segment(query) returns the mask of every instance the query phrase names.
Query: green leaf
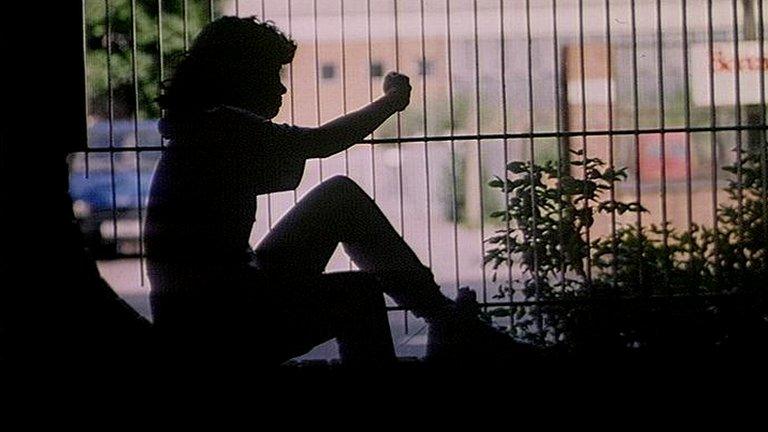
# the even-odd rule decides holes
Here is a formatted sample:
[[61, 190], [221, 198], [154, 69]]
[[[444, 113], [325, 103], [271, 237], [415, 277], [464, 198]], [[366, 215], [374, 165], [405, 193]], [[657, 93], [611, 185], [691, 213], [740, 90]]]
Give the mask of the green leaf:
[[507, 170], [512, 172], [513, 173], [520, 173], [527, 172], [528, 170], [527, 163], [524, 162], [514, 161], [507, 164]]
[[488, 186], [493, 187], [499, 188], [504, 186], [504, 182], [500, 177], [496, 176], [494, 176], [494, 178], [488, 182]]

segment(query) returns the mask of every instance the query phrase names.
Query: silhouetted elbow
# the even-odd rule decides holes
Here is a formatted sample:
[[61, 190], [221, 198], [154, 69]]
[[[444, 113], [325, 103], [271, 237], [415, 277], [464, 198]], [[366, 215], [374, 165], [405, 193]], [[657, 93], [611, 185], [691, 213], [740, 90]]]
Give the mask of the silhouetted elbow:
[[348, 148], [360, 140], [344, 131], [319, 127], [312, 132], [309, 148], [310, 146], [308, 158], [324, 158], [332, 156]]

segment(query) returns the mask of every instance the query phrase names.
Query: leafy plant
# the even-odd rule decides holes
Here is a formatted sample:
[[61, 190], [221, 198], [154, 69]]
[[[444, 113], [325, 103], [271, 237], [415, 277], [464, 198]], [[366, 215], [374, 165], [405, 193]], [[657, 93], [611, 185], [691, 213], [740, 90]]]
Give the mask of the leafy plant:
[[[614, 183], [626, 178], [626, 169], [607, 168], [600, 158], [587, 158], [580, 149], [570, 151], [581, 159], [567, 162], [572, 166], [582, 168], [583, 178], [577, 178], [566, 173], [566, 167], [556, 161], [547, 161], [541, 165], [530, 162], [512, 162], [508, 164], [506, 178], [496, 177], [488, 183], [490, 187], [499, 189], [505, 196], [506, 208], [490, 214], [508, 226], [485, 241], [489, 244], [484, 261], [494, 269], [492, 280], [497, 282], [500, 268], [505, 268], [511, 274], [515, 261], [522, 271], [522, 277], [512, 279], [512, 283], [521, 286], [518, 293], [523, 300], [558, 301], [572, 300], [585, 294], [590, 283], [590, 246], [586, 239], [586, 232], [594, 223], [596, 213], [613, 211], [620, 213], [642, 211], [642, 207], [637, 203], [601, 199], [603, 192], [612, 188]], [[554, 321], [538, 304], [515, 309], [497, 309], [491, 312], [495, 317], [515, 313], [512, 334], [520, 338], [554, 342], [561, 338], [563, 321]], [[512, 299], [516, 294], [508, 279], [506, 284], [499, 285], [499, 293], [494, 297]]]
[[598, 158], [589, 158], [580, 151], [570, 150], [579, 159], [566, 162], [582, 175], [578, 178], [568, 174], [564, 165], [550, 161], [540, 164], [528, 162], [510, 162], [505, 178], [495, 177], [488, 184], [504, 194], [506, 207], [490, 214], [506, 225], [487, 240], [485, 263], [492, 267], [494, 283], [503, 269], [508, 272], [506, 280], [499, 284], [496, 299], [517, 300], [513, 306], [489, 309], [486, 317], [509, 317], [509, 332], [516, 338], [547, 346], [557, 346], [573, 351], [598, 351], [619, 352], [635, 349], [663, 351], [705, 349], [731, 344], [736, 340], [755, 333], [768, 334], [765, 295], [760, 283], [767, 275], [766, 241], [768, 234], [764, 165], [758, 154], [746, 154], [734, 165], [723, 168], [734, 176], [726, 190], [730, 200], [717, 209], [716, 227], [705, 227], [694, 224], [683, 232], [669, 225], [655, 226], [619, 225], [612, 235], [588, 240], [587, 233], [599, 213], [647, 212], [638, 202], [623, 202], [604, 197], [607, 191], [627, 177], [626, 169], [613, 169]]

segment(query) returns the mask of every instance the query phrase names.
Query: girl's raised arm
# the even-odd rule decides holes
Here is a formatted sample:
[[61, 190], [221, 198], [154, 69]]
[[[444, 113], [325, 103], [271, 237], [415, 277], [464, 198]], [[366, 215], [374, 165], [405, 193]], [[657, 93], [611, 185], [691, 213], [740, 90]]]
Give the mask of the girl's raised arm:
[[344, 150], [359, 142], [364, 138], [369, 135], [389, 117], [395, 113], [404, 109], [410, 102], [411, 87], [407, 76], [391, 71], [385, 78], [383, 85], [384, 95], [362, 108], [335, 119], [319, 127], [313, 129], [306, 135], [307, 141], [307, 158], [324, 158]]

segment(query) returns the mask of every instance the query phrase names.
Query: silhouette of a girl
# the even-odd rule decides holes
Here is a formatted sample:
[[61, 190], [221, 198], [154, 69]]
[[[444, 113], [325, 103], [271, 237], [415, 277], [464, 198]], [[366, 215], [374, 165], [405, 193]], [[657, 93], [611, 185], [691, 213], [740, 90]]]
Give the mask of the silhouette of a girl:
[[[297, 46], [269, 22], [260, 22], [255, 18], [221, 17], [205, 27], [179, 65], [158, 101], [166, 114], [160, 125], [162, 135], [170, 140], [153, 177], [146, 222], [146, 247], [152, 311], [156, 327], [167, 334], [169, 343], [184, 351], [196, 346], [245, 353], [247, 345], [269, 346], [255, 358], [278, 364], [336, 336], [343, 359], [349, 362], [386, 363], [395, 359], [382, 292], [434, 325], [455, 320], [456, 304], [441, 294], [432, 274], [397, 233], [372, 199], [352, 180], [341, 175], [329, 178], [307, 193], [253, 250], [248, 242], [256, 211], [257, 195], [297, 188], [307, 159], [327, 157], [347, 149], [374, 131], [383, 121], [409, 104], [411, 89], [407, 76], [392, 72], [384, 78], [383, 96], [362, 108], [315, 128], [308, 128], [272, 123], [286, 91], [280, 80], [280, 67], [291, 62]], [[329, 259], [340, 242], [361, 272], [323, 273]]]

